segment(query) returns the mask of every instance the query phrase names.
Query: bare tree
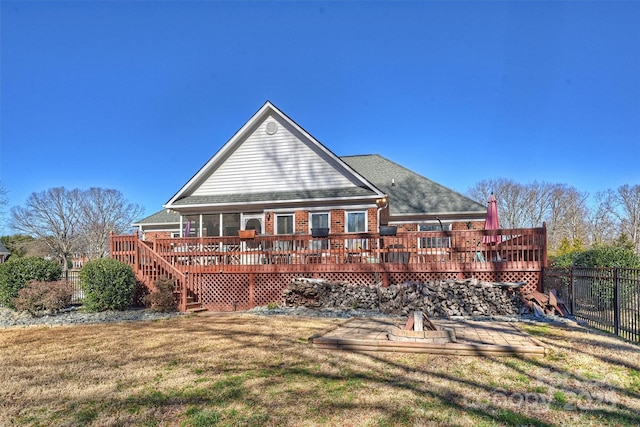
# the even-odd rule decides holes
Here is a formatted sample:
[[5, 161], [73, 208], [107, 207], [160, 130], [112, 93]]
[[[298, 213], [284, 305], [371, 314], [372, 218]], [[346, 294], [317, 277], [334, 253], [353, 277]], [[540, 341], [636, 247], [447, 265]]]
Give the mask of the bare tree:
[[92, 258], [108, 256], [109, 246], [109, 235], [111, 231], [118, 234], [126, 232], [143, 211], [139, 205], [128, 203], [120, 191], [111, 189], [93, 188], [83, 191], [78, 189], [70, 190], [59, 187], [38, 193], [32, 193], [24, 207], [14, 207], [11, 212], [12, 216], [12, 228], [31, 236], [45, 243], [53, 256], [61, 260], [64, 269], [68, 268], [68, 262], [73, 256], [82, 255]]
[[89, 190], [82, 192], [82, 214], [80, 218], [80, 233], [82, 237], [82, 244], [84, 251], [90, 259], [105, 257], [109, 255], [109, 233], [121, 234], [129, 230], [132, 224], [143, 212], [143, 208], [136, 204], [129, 203], [125, 198], [122, 193], [115, 189], [90, 188]]
[[5, 210], [8, 203], [8, 199], [7, 196], [8, 192], [7, 190], [4, 186], [0, 180], [0, 229], [4, 228], [5, 222]]
[[589, 216], [589, 242], [591, 245], [598, 244], [611, 244], [619, 234], [619, 226], [617, 218], [613, 214], [609, 199], [609, 191], [595, 193], [595, 199], [596, 203]]
[[27, 200], [24, 207], [14, 207], [11, 211], [12, 222], [11, 227], [16, 230], [32, 236], [45, 242], [52, 254], [60, 259], [65, 270], [68, 266], [68, 261], [78, 248], [79, 236], [79, 224], [81, 209], [81, 199], [79, 189], [68, 190], [63, 187], [56, 187], [49, 190], [31, 194]]
[[573, 187], [568, 186], [564, 184], [553, 184], [550, 189], [549, 196], [549, 211], [543, 218], [547, 225], [548, 235], [548, 244], [550, 251], [555, 251], [559, 249], [561, 242], [565, 239], [575, 247], [579, 247], [588, 242], [589, 234], [589, 225], [587, 220], [589, 216], [589, 210], [587, 206], [587, 202], [588, 194], [580, 192]]
[[608, 190], [601, 194], [599, 208], [602, 216], [607, 218], [618, 227], [618, 232], [612, 237], [616, 238], [624, 234], [629, 238], [633, 245], [636, 253], [640, 253], [640, 185], [631, 186], [626, 184], [615, 190]]
[[468, 195], [477, 200], [482, 199], [487, 200], [492, 191], [497, 199], [501, 227], [508, 228], [541, 227], [546, 221], [548, 232], [548, 242], [550, 250], [556, 250], [564, 238], [572, 242], [579, 240], [586, 239], [588, 232], [586, 220], [588, 213], [586, 202], [588, 195], [564, 184], [556, 184], [536, 181], [530, 184], [521, 184], [505, 178], [481, 181], [468, 191]]
[[[504, 228], [518, 228], [531, 226], [528, 221], [529, 214], [527, 211], [527, 196], [525, 187], [509, 179], [499, 178], [498, 179], [486, 180], [481, 181], [473, 187], [466, 194], [474, 200], [482, 200], [486, 202], [493, 191], [498, 203], [500, 226]], [[539, 226], [542, 224], [537, 224], [534, 226]]]

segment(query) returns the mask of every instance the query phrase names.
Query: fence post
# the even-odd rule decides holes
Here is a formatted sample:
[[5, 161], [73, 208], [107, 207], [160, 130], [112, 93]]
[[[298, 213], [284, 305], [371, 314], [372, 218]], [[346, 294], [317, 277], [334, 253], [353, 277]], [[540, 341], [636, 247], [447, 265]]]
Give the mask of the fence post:
[[575, 311], [576, 307], [575, 300], [575, 290], [573, 278], [574, 274], [573, 270], [573, 266], [572, 266], [570, 267], [569, 268], [569, 285], [570, 305], [571, 313], [574, 317], [575, 315]]
[[619, 267], [614, 267], [614, 327], [615, 335], [618, 336], [620, 332], [619, 327], [620, 329], [620, 297], [619, 274]]

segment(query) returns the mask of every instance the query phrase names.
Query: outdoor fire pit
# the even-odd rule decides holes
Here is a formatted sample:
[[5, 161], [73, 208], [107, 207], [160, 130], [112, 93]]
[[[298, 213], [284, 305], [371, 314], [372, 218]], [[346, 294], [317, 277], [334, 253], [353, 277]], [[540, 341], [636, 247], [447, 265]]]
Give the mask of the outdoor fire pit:
[[394, 328], [390, 330], [387, 336], [390, 341], [414, 342], [443, 344], [451, 342], [456, 342], [455, 330], [448, 328], [441, 328], [433, 324], [429, 318], [422, 311], [416, 311], [409, 318], [404, 328]]

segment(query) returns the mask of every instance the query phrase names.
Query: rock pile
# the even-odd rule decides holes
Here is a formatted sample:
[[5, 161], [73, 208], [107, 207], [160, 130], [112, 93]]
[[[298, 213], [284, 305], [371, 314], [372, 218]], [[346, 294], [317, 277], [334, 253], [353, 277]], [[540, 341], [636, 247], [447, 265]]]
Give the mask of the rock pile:
[[444, 280], [425, 283], [415, 282], [385, 287], [378, 285], [357, 285], [340, 282], [331, 282], [319, 279], [298, 278], [293, 280], [283, 293], [285, 306], [298, 307], [377, 310], [381, 313], [404, 316], [414, 311], [421, 311], [432, 317], [517, 315], [522, 303], [517, 290], [497, 283], [478, 281], [474, 279], [460, 280]]

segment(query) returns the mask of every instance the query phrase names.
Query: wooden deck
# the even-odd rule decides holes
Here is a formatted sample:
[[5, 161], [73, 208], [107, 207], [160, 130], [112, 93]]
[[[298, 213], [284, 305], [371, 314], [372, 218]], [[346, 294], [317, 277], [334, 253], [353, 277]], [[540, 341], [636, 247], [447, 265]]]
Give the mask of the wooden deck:
[[[241, 239], [237, 237], [201, 237], [158, 239], [151, 246], [154, 251], [181, 271], [305, 271], [322, 271], [333, 270], [339, 265], [355, 270], [400, 270], [425, 269], [443, 271], [513, 269], [539, 271], [546, 257], [545, 248], [546, 236], [544, 228], [486, 231], [482, 230], [402, 233], [395, 236], [382, 236], [371, 233], [330, 235], [326, 238], [314, 238], [310, 235], [285, 235], [277, 236], [259, 235], [251, 239]], [[482, 240], [491, 235], [498, 236], [500, 242], [496, 244], [484, 244]]]
[[[161, 277], [173, 277], [181, 293], [181, 308], [186, 307], [188, 295], [211, 309], [242, 309], [277, 301], [284, 287], [294, 277], [315, 277], [369, 284], [381, 283], [385, 286], [414, 280], [423, 281], [445, 278], [462, 278], [475, 277], [481, 280], [513, 282], [523, 281], [538, 288], [542, 269], [546, 263], [546, 228], [479, 230], [399, 233], [395, 236], [382, 236], [376, 233], [346, 234], [331, 234], [324, 238], [315, 238], [310, 235], [259, 235], [250, 239], [235, 237], [200, 237], [161, 239], [150, 242], [140, 241], [137, 235], [111, 235], [111, 256], [131, 265], [139, 278], [151, 288], [154, 281]], [[482, 243], [490, 236], [497, 236], [498, 243]]]

